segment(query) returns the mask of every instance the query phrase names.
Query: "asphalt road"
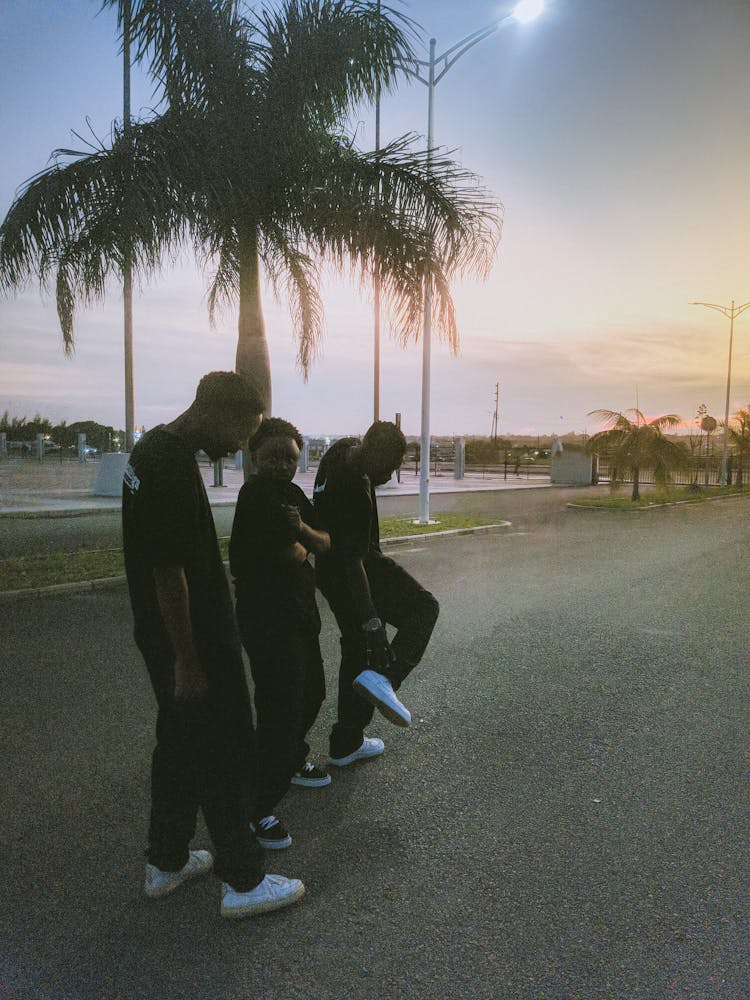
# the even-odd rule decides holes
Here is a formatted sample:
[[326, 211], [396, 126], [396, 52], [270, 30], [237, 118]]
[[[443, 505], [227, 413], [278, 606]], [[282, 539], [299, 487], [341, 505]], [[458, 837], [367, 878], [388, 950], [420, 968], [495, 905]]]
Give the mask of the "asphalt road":
[[[218, 884], [207, 878], [162, 901], [148, 901], [141, 891], [154, 706], [143, 667], [129, 638], [130, 619], [124, 590], [22, 601], [2, 608], [2, 833], [0, 913], [0, 996], [26, 998], [280, 998], [376, 1000], [380, 998], [564, 998], [736, 1000], [750, 996], [745, 959], [744, 835], [740, 793], [747, 635], [747, 499], [730, 499], [639, 514], [571, 511], [560, 505], [517, 519], [504, 533], [428, 541], [399, 550], [398, 559], [439, 596], [443, 612], [425, 661], [401, 690], [416, 719], [410, 731], [397, 730], [376, 717], [369, 732], [387, 740], [384, 757], [337, 774], [327, 790], [293, 789], [278, 811], [295, 838], [292, 849], [269, 859], [269, 868], [304, 878], [309, 894], [292, 910], [234, 924], [218, 918]], [[325, 608], [323, 641], [330, 691], [335, 689], [336, 636]], [[325, 703], [312, 743], [323, 757], [334, 706]], [[201, 828], [195, 844], [209, 846]]]

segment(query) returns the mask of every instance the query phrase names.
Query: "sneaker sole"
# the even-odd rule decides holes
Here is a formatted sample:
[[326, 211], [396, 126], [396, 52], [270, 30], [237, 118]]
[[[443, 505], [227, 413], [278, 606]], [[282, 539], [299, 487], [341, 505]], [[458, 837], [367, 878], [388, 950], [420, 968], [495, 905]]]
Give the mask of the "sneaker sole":
[[220, 912], [222, 917], [229, 919], [239, 919], [251, 917], [274, 911], [293, 904], [301, 899], [305, 893], [305, 888], [303, 884], [299, 889], [282, 897], [274, 899], [251, 904], [241, 907], [226, 909], [222, 906]]
[[321, 787], [325, 787], [331, 784], [331, 778], [329, 774], [326, 778], [312, 779], [297, 778], [293, 777], [290, 783], [299, 787], [317, 788]]
[[359, 695], [379, 710], [379, 712], [393, 724], [403, 728], [408, 728], [411, 723], [410, 718], [407, 720], [388, 704], [379, 699], [368, 689], [365, 686], [354, 683], [353, 688]]
[[292, 838], [289, 836], [282, 840], [277, 839], [277, 840], [266, 839], [256, 835], [256, 842], [262, 847], [266, 849], [277, 850], [289, 848], [292, 844]]
[[339, 758], [329, 757], [328, 761], [329, 765], [340, 767], [345, 767], [357, 762], [371, 760], [384, 754], [384, 748], [372, 752], [362, 753], [356, 752], [345, 757]]

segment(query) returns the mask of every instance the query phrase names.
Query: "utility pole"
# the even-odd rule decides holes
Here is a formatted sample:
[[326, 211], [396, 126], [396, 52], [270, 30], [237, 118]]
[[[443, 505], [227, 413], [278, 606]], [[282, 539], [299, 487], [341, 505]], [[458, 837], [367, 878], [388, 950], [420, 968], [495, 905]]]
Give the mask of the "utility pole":
[[497, 441], [499, 430], [498, 418], [499, 408], [499, 383], [496, 383], [495, 390], [495, 407], [492, 421], [491, 438], [492, 443], [495, 444]]

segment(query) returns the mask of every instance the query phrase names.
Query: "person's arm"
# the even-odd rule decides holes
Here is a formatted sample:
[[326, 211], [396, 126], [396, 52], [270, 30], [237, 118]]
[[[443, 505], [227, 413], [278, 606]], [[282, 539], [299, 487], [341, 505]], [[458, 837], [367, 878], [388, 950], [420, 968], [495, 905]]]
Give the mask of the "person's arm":
[[373, 601], [367, 576], [362, 558], [351, 558], [344, 561], [342, 568], [345, 582], [353, 601], [360, 627], [364, 635], [367, 655], [367, 666], [383, 671], [393, 663], [394, 657], [383, 622], [379, 618]]
[[326, 531], [315, 529], [303, 520], [298, 507], [291, 505], [284, 505], [282, 508], [290, 526], [297, 533], [298, 543], [308, 551], [312, 551], [315, 555], [325, 554], [331, 549], [330, 534]]
[[188, 584], [183, 567], [154, 567], [153, 571], [156, 593], [163, 621], [175, 654], [174, 672], [175, 676], [174, 700], [185, 701], [200, 699], [207, 694], [208, 685], [194, 641], [190, 616]]

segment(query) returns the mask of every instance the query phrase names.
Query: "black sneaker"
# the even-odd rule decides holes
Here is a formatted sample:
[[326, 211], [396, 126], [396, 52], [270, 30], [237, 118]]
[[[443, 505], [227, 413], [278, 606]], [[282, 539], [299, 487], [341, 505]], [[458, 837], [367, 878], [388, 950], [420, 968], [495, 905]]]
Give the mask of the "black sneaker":
[[331, 783], [331, 777], [329, 773], [318, 767], [311, 761], [307, 761], [299, 771], [295, 773], [291, 779], [291, 784], [306, 787], [315, 788], [327, 786]]
[[251, 823], [251, 829], [254, 834], [259, 845], [267, 849], [282, 849], [291, 846], [292, 838], [277, 818], [272, 814], [259, 820], [257, 824]]

